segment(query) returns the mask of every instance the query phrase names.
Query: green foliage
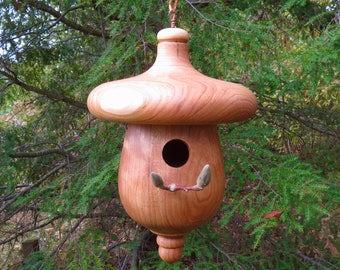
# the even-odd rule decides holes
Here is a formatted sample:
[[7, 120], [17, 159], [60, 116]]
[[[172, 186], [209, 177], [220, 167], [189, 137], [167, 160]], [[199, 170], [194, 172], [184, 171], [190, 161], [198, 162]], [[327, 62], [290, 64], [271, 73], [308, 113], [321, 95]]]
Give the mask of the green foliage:
[[[223, 206], [223, 215], [219, 222], [222, 227], [229, 227], [235, 217], [241, 218], [244, 228], [252, 238], [252, 247], [248, 248], [261, 249], [269, 241], [276, 241], [276, 235], [280, 235], [280, 242], [287, 241], [284, 248], [289, 250], [288, 246], [292, 244], [290, 239], [294, 239], [296, 235], [308, 235], [315, 230], [323, 230], [321, 219], [332, 217], [332, 213], [339, 205], [339, 190], [334, 190], [324, 177], [320, 170], [313, 169], [312, 165], [299, 160], [298, 156], [294, 154], [284, 154], [276, 153], [268, 149], [269, 143], [274, 140], [275, 134], [272, 127], [266, 125], [259, 129], [262, 122], [258, 120], [254, 120], [249, 123], [241, 125], [236, 125], [230, 129], [221, 128], [226, 164], [226, 169], [229, 181], [226, 193], [228, 203]], [[313, 240], [307, 238], [294, 245], [308, 245], [302, 241], [309, 241], [309, 245], [322, 247], [321, 236], [315, 235]], [[274, 210], [284, 211], [278, 218], [265, 218], [265, 215]]]
[[85, 234], [81, 236], [77, 241], [75, 241], [70, 245], [69, 249], [65, 259], [69, 262], [64, 266], [56, 265], [54, 269], [68, 269], [72, 270], [81, 269], [96, 269], [100, 270], [104, 269], [107, 270], [112, 269], [116, 269], [108, 264], [102, 258], [108, 259], [107, 254], [103, 253], [102, 245], [104, 244], [102, 240], [103, 236], [102, 232], [98, 230], [87, 230]]
[[[329, 191], [329, 187], [324, 183], [320, 172], [313, 169], [311, 165], [300, 161], [297, 155], [290, 154], [286, 155], [278, 154], [266, 149], [265, 146], [275, 138], [271, 127], [266, 127], [258, 129], [254, 129], [252, 125], [257, 126], [257, 121], [253, 120], [250, 124], [235, 127], [231, 132], [221, 136], [224, 140], [226, 149], [227, 156], [225, 157], [227, 174], [230, 179], [229, 184], [229, 188], [232, 193], [232, 196], [239, 196], [242, 189], [245, 189], [244, 199], [242, 204], [249, 204], [249, 209], [243, 207], [242, 211], [247, 211], [248, 216], [256, 213], [258, 219], [252, 225], [263, 221], [262, 216], [274, 209], [280, 209], [285, 211], [282, 218], [286, 223], [288, 232], [296, 230], [301, 231], [302, 228], [301, 223], [307, 224], [316, 220], [323, 215], [329, 215], [328, 211], [319, 205], [322, 201], [325, 194]], [[234, 185], [241, 185], [240, 189]], [[236, 201], [234, 205], [240, 205]], [[227, 220], [221, 223], [226, 224]]]
[[40, 252], [34, 252], [23, 262], [23, 266], [19, 269], [24, 270], [33, 270], [40, 269], [49, 270], [53, 270], [54, 268], [52, 263], [48, 258], [46, 252], [38, 251]]
[[[15, 245], [34, 231], [41, 233], [42, 251], [32, 254], [23, 269], [33, 269], [35, 262], [47, 269], [158, 269], [338, 269], [339, 241], [339, 137], [340, 99], [339, 84], [340, 28], [334, 17], [339, 8], [334, 1], [288, 0], [272, 1], [214, 1], [210, 3], [192, 4], [180, 0], [177, 12], [177, 26], [184, 28], [190, 33], [190, 54], [193, 65], [204, 74], [221, 79], [244, 84], [256, 94], [259, 102], [258, 114], [250, 122], [219, 127], [228, 183], [225, 197], [221, 210], [212, 222], [188, 235], [182, 260], [171, 266], [159, 260], [155, 246], [146, 241], [144, 231], [136, 228], [134, 223], [126, 217], [119, 200], [117, 185], [117, 174], [125, 125], [93, 119], [84, 108], [88, 94], [95, 86], [106, 81], [129, 77], [142, 73], [152, 65], [156, 54], [156, 33], [161, 29], [169, 26], [168, 3], [164, 1], [134, 1], [85, 0], [40, 2], [4, 0], [0, 4], [0, 218], [0, 244]], [[284, 211], [278, 218], [264, 218], [274, 210]], [[56, 18], [51, 9], [63, 15]]]

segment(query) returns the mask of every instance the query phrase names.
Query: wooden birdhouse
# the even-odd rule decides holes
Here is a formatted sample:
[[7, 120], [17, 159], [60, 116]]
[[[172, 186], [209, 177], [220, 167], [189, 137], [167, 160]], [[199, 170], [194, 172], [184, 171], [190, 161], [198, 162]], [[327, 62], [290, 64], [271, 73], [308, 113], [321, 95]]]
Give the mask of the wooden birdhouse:
[[168, 28], [160, 31], [157, 36], [158, 42], [157, 56], [154, 65], [141, 75], [125, 79], [105, 83], [95, 88], [88, 97], [88, 107], [91, 113], [100, 119], [128, 123], [122, 151], [118, 180], [119, 194], [125, 210], [135, 221], [156, 233], [160, 256], [164, 261], [172, 263], [181, 257], [186, 234], [212, 218], [220, 206], [225, 191], [225, 172], [216, 124], [243, 121], [254, 115], [257, 105], [255, 95], [244, 86], [207, 77], [195, 69], [189, 61], [188, 46], [189, 35], [185, 30], [178, 28]]

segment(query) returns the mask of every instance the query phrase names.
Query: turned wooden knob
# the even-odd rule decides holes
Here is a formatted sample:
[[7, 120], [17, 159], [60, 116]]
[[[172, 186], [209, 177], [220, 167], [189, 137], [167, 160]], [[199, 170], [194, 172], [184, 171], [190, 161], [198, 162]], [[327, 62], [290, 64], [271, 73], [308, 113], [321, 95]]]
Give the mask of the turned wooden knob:
[[183, 252], [183, 248], [185, 241], [185, 237], [183, 236], [171, 237], [166, 236], [158, 235], [156, 240], [159, 247], [158, 251], [159, 255], [162, 259], [163, 260], [168, 263], [173, 263], [177, 261], [181, 258]]

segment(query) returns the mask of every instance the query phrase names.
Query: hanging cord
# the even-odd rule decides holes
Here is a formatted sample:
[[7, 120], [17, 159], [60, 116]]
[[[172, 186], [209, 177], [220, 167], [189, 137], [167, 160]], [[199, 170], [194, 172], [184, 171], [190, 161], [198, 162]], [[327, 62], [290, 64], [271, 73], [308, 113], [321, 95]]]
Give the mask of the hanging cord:
[[170, 15], [171, 28], [175, 28], [176, 26], [176, 12], [177, 8], [178, 0], [175, 0], [174, 6], [172, 2], [172, 0], [169, 0], [169, 17]]

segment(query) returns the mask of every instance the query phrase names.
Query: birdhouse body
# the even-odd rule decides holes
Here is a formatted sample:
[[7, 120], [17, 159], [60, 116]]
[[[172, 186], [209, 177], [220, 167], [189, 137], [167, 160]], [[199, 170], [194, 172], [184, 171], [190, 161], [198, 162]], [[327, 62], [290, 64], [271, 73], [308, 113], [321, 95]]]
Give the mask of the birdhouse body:
[[[150, 125], [129, 125], [125, 137], [119, 172], [119, 192], [126, 195], [121, 197], [124, 208], [131, 217], [139, 223], [160, 235], [183, 235], [210, 219], [216, 212], [220, 205], [224, 193], [225, 181], [224, 168], [216, 125], [194, 126], [172, 126]], [[155, 172], [159, 173], [168, 185], [174, 183], [179, 186], [194, 186], [197, 178], [205, 164], [210, 164], [214, 183], [209, 185], [200, 192], [165, 192], [164, 190], [155, 188], [150, 180], [150, 173]]]
[[207, 77], [194, 69], [189, 60], [188, 43], [189, 35], [185, 30], [177, 28], [162, 29], [158, 34], [158, 53], [154, 65], [141, 75], [126, 79], [105, 83], [95, 88], [88, 97], [88, 105], [90, 112], [99, 118], [114, 121], [128, 123], [122, 151], [118, 180], [119, 193], [124, 208], [132, 218], [158, 235], [157, 241], [161, 258], [169, 263], [180, 259], [186, 233], [208, 221], [216, 212], [222, 201], [225, 185], [224, 167], [217, 129], [217, 123], [227, 123], [245, 120], [254, 114], [257, 106], [256, 97], [244, 86]]

